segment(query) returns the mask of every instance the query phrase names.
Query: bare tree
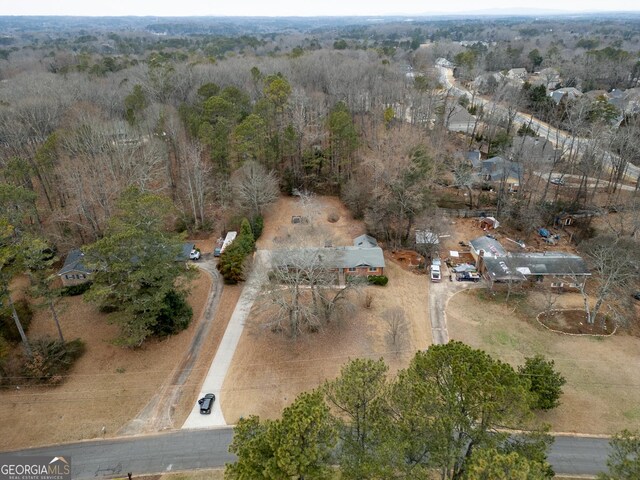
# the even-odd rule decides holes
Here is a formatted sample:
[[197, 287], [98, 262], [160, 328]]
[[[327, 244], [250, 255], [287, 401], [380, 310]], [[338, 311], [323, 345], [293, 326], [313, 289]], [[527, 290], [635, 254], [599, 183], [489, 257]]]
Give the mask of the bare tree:
[[389, 338], [394, 346], [398, 346], [406, 332], [407, 322], [405, 312], [402, 307], [395, 307], [389, 308], [384, 311], [383, 318], [387, 325], [388, 329]]
[[584, 242], [580, 246], [581, 250], [585, 253], [592, 269], [595, 273], [596, 291], [596, 301], [593, 309], [590, 308], [587, 296], [583, 286], [581, 292], [583, 297], [588, 323], [593, 324], [605, 301], [617, 291], [628, 289], [633, 281], [637, 279], [640, 266], [640, 249], [637, 243], [628, 237], [619, 237], [603, 235]]
[[192, 215], [194, 220], [194, 227], [196, 230], [202, 227], [206, 221], [205, 213], [206, 203], [213, 188], [210, 182], [212, 175], [212, 167], [211, 162], [203, 160], [202, 155], [203, 154], [201, 146], [193, 142], [182, 144], [181, 162], [180, 164], [182, 189], [187, 200]]
[[264, 209], [276, 201], [279, 195], [278, 184], [278, 180], [274, 172], [267, 171], [265, 167], [254, 161], [246, 161], [241, 168], [236, 171], [232, 180], [232, 186], [236, 200], [241, 208], [247, 211], [253, 217], [263, 214]]

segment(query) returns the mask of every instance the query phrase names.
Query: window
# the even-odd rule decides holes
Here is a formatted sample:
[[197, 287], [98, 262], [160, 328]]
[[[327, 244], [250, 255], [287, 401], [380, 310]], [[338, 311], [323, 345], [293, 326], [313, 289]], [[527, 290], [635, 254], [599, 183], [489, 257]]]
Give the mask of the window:
[[563, 283], [559, 282], [553, 282], [552, 284], [551, 282], [551, 287], [556, 288], [561, 288], [563, 285]]
[[72, 275], [66, 274], [65, 275], [65, 279], [72, 279], [73, 277]]
[[368, 272], [377, 272], [378, 270], [378, 268], [374, 267], [369, 267], [368, 270]]
[[356, 268], [354, 267], [350, 267], [346, 270], [348, 270], [348, 272], [356, 272]]

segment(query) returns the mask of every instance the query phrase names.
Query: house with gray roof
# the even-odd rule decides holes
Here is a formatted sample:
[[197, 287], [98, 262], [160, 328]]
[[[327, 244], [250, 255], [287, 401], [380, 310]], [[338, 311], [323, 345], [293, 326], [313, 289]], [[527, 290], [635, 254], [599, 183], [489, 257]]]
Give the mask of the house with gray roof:
[[80, 249], [73, 249], [68, 253], [63, 266], [57, 273], [58, 277], [61, 279], [63, 286], [67, 287], [86, 283], [91, 280], [91, 278], [93, 271], [83, 264], [84, 255]]
[[364, 234], [357, 237], [353, 240], [353, 244], [355, 247], [366, 248], [373, 248], [378, 246], [376, 238], [366, 234]]
[[575, 87], [565, 87], [553, 91], [548, 94], [553, 100], [557, 104], [564, 100], [572, 101], [578, 98], [582, 97], [583, 93]]
[[506, 255], [507, 253], [501, 244], [492, 236], [485, 235], [477, 238], [469, 242], [470, 248], [470, 252], [477, 263], [480, 257], [501, 257]]
[[556, 289], [581, 288], [591, 274], [585, 262], [580, 256], [564, 252], [538, 252], [534, 253], [510, 253], [503, 256], [491, 257], [485, 256], [482, 260], [481, 270], [485, 278], [493, 283], [522, 282], [527, 282], [549, 286]]
[[470, 114], [466, 109], [459, 105], [455, 105], [451, 112], [445, 120], [446, 127], [450, 131], [456, 132], [473, 133], [476, 123], [476, 117]]
[[336, 273], [338, 283], [343, 284], [349, 276], [362, 277], [384, 275], [385, 261], [382, 249], [378, 247], [376, 239], [367, 235], [354, 238], [354, 244], [360, 240], [361, 245], [346, 246], [291, 249], [273, 253], [272, 258], [273, 268], [293, 270], [315, 269], [321, 266]]
[[477, 173], [481, 181], [498, 184], [503, 183], [511, 190], [515, 190], [519, 187], [524, 171], [521, 164], [507, 160], [502, 157], [498, 156], [487, 159], [481, 162], [481, 168]]

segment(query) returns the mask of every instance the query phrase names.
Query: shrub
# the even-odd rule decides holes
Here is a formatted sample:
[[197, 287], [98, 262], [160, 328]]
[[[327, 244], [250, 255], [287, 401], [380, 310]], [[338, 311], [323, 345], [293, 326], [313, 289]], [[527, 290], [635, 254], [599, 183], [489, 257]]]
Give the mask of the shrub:
[[64, 374], [70, 370], [76, 360], [81, 357], [85, 350], [85, 344], [79, 339], [64, 343], [59, 340], [48, 337], [42, 337], [30, 343], [34, 357], [28, 360], [24, 365], [24, 374], [29, 377], [39, 382], [43, 383], [58, 384], [62, 382]]
[[368, 282], [373, 285], [382, 286], [386, 286], [388, 282], [388, 277], [387, 277], [383, 275], [371, 275], [367, 277]]
[[164, 304], [159, 315], [156, 319], [156, 322], [152, 329], [153, 334], [157, 336], [168, 336], [179, 332], [187, 328], [193, 316], [193, 312], [183, 293], [172, 290], [164, 297]]
[[88, 282], [80, 284], [65, 287], [60, 290], [60, 294], [63, 296], [75, 296], [83, 294], [91, 288], [91, 282]]
[[533, 395], [532, 404], [532, 408], [536, 409], [547, 410], [553, 409], [559, 405], [559, 399], [562, 393], [562, 388], [566, 381], [564, 377], [554, 369], [554, 361], [545, 359], [543, 355], [537, 355], [533, 357], [526, 358], [523, 366], [518, 367], [518, 371], [520, 375], [525, 377], [529, 382], [529, 390]]
[[220, 260], [217, 268], [223, 276], [225, 283], [231, 284], [235, 284], [244, 279], [244, 266], [246, 258], [254, 249], [255, 241], [251, 227], [247, 219], [243, 219], [239, 234], [231, 245], [227, 247], [220, 257]]
[[[17, 343], [21, 341], [21, 338], [12, 315], [12, 309], [7, 305], [0, 310], [0, 335], [2, 335], [6, 341], [13, 343]], [[25, 332], [27, 331], [33, 316], [33, 312], [29, 304], [24, 298], [15, 302], [14, 305], [20, 321]]]

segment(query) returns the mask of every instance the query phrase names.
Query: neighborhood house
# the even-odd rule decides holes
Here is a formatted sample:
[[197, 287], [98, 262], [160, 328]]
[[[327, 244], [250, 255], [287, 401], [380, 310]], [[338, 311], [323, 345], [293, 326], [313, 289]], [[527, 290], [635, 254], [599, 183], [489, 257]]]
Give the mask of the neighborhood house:
[[91, 280], [91, 276], [93, 271], [86, 267], [83, 263], [84, 254], [78, 249], [73, 249], [68, 253], [63, 266], [57, 273], [65, 287], [77, 285], [85, 283]]

